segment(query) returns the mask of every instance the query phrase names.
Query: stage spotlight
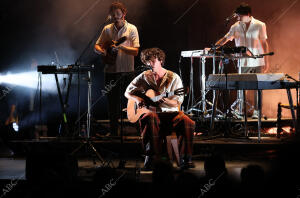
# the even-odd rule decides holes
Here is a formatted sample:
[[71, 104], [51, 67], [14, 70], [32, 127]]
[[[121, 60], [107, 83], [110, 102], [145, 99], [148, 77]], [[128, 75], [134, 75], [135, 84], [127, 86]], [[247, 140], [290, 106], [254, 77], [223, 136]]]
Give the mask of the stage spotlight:
[[[9, 84], [17, 86], [20, 86], [28, 88], [35, 89], [38, 87], [39, 77], [39, 73], [35, 71], [32, 71], [28, 72], [14, 73], [0, 74], [0, 84]], [[43, 75], [41, 76], [42, 84], [42, 90], [44, 91], [53, 92], [57, 90], [56, 84], [55, 80], [54, 75]], [[61, 79], [58, 80], [61, 81]]]

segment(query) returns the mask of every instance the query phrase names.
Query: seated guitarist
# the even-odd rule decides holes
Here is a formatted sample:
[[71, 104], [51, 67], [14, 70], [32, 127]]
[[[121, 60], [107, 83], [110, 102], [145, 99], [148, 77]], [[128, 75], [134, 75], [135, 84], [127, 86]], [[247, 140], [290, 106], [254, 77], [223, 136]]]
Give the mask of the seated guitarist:
[[180, 168], [189, 168], [194, 166], [191, 160], [192, 154], [192, 142], [195, 123], [187, 116], [182, 112], [179, 111], [179, 107], [183, 101], [183, 96], [174, 95], [169, 98], [163, 98], [154, 104], [149, 104], [143, 95], [149, 90], [153, 90], [158, 94], [166, 92], [171, 92], [183, 87], [180, 77], [175, 73], [164, 68], [163, 67], [165, 59], [165, 54], [160, 48], [149, 48], [151, 49], [146, 49], [141, 52], [141, 61], [152, 69], [143, 72], [134, 79], [129, 85], [126, 90], [125, 95], [128, 99], [134, 100], [139, 107], [146, 106], [157, 106], [158, 112], [152, 111], [143, 114], [139, 119], [140, 128], [141, 132], [143, 147], [146, 153], [146, 157], [144, 165], [144, 169], [151, 169], [151, 162], [154, 156], [156, 158], [160, 157], [162, 149], [162, 142], [165, 136], [174, 130], [181, 141], [179, 142], [180, 158]]
[[109, 87], [107, 91], [108, 102], [108, 106], [110, 122], [111, 135], [117, 135], [118, 129], [118, 119], [120, 118], [121, 110], [120, 105], [121, 101], [126, 102], [123, 93], [130, 82], [134, 77], [134, 56], [138, 56], [139, 45], [140, 47], [138, 32], [136, 26], [127, 22], [125, 18], [127, 11], [126, 7], [120, 2], [115, 2], [111, 4], [109, 11], [113, 23], [107, 25], [103, 28], [102, 32], [95, 45], [95, 51], [100, 54], [101, 54], [105, 63], [104, 73], [105, 87]]

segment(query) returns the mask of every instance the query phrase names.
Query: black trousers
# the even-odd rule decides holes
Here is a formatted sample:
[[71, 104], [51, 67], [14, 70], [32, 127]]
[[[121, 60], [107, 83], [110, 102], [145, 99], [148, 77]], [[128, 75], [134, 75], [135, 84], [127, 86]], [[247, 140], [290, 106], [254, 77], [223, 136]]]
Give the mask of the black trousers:
[[105, 73], [104, 79], [105, 81], [105, 89], [108, 101], [108, 107], [109, 113], [108, 111], [110, 122], [110, 130], [112, 135], [118, 135], [118, 119], [121, 117], [122, 109], [126, 108], [127, 104], [127, 100], [124, 95], [124, 93], [127, 87], [134, 77], [134, 72], [124, 72], [120, 73]]

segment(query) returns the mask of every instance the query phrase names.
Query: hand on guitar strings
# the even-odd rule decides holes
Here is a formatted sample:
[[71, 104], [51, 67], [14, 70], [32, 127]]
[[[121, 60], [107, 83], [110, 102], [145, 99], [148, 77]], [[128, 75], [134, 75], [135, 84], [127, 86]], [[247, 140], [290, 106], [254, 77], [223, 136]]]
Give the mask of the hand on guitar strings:
[[158, 105], [164, 103], [169, 106], [173, 106], [174, 107], [178, 106], [178, 104], [177, 100], [173, 100], [168, 98], [163, 98], [158, 101]]
[[145, 102], [146, 101], [142, 100], [138, 102], [138, 108], [140, 108], [140, 109], [144, 107], [145, 106], [146, 106]]
[[150, 98], [146, 97], [142, 97], [144, 98], [139, 98], [137, 103], [139, 108], [143, 108], [144, 107], [148, 108], [153, 107], [159, 107], [159, 104], [162, 103], [161, 101], [153, 102]]

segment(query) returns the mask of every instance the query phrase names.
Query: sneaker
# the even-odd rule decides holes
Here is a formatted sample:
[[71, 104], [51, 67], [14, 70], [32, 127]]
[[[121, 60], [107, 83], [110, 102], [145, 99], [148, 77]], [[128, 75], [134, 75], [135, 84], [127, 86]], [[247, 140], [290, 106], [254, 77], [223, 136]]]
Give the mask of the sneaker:
[[252, 119], [258, 119], [258, 114], [259, 114], [258, 110], [254, 110], [252, 115]]
[[181, 157], [180, 159], [180, 163], [179, 167], [182, 171], [183, 170], [191, 168], [195, 168], [195, 164], [192, 162], [192, 158], [190, 157]]
[[144, 167], [140, 169], [142, 170], [140, 171], [152, 171], [152, 160], [151, 156], [146, 156], [145, 159], [144, 163]]

